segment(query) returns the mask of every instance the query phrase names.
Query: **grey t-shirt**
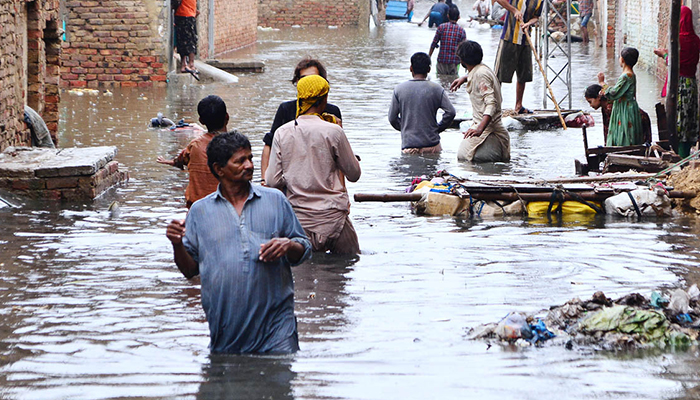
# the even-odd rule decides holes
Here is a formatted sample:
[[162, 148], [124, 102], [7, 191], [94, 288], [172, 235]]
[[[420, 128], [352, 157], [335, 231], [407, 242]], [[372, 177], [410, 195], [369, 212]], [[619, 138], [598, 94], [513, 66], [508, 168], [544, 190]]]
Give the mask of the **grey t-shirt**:
[[[402, 149], [430, 147], [437, 145], [440, 141], [439, 133], [449, 127], [456, 114], [455, 110], [447, 96], [446, 90], [436, 83], [421, 79], [414, 79], [399, 84], [395, 88], [389, 113], [389, 121], [394, 128], [401, 131], [402, 143]], [[445, 110], [442, 119], [438, 124], [436, 116], [438, 108]]]

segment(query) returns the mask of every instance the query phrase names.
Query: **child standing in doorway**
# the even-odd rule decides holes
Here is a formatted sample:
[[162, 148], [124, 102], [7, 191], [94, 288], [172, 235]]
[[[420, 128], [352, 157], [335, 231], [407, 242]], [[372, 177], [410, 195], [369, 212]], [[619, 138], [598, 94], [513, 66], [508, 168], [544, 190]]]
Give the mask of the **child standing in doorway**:
[[622, 73], [614, 87], [608, 87], [605, 83], [605, 76], [602, 72], [598, 74], [599, 84], [604, 87], [601, 92], [608, 100], [613, 101], [612, 112], [610, 118], [609, 131], [606, 142], [606, 146], [626, 146], [642, 144], [644, 140], [642, 130], [642, 126], [639, 108], [636, 98], [636, 76], [633, 69], [638, 60], [639, 54], [638, 49], [627, 47], [621, 50], [620, 65], [623, 69]]

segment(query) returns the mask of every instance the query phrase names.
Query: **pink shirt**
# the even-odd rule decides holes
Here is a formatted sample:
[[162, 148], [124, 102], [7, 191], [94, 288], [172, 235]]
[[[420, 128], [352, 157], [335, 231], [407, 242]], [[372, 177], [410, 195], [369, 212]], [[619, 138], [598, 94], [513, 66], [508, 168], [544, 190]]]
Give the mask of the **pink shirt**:
[[287, 123], [277, 130], [274, 137], [269, 164], [265, 179], [269, 186], [286, 190], [287, 197], [294, 209], [309, 212], [333, 209], [348, 212], [350, 204], [346, 188], [339, 175], [341, 171], [349, 181], [354, 182], [360, 178], [361, 169], [344, 132], [340, 126], [325, 121], [315, 115], [302, 115], [295, 120]]

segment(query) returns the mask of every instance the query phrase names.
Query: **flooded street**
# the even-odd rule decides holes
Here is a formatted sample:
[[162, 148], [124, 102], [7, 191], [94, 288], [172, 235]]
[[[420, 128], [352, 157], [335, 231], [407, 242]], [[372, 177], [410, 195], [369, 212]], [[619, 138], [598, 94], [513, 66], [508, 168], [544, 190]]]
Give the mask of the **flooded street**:
[[[352, 193], [402, 191], [414, 176], [445, 169], [456, 175], [550, 177], [574, 175], [574, 158], [583, 156], [581, 130], [511, 130], [512, 163], [477, 165], [456, 162], [461, 133], [451, 129], [442, 134], [443, 153], [437, 158], [400, 155], [400, 134], [389, 125], [386, 117], [394, 85], [410, 78], [409, 58], [415, 51], [428, 51], [434, 31], [399, 21], [372, 30], [342, 29], [294, 29], [258, 32], [258, 44], [231, 56], [265, 61], [265, 74], [240, 74], [238, 85], [171, 85], [167, 89], [113, 90], [114, 97], [62, 94], [59, 146], [118, 146], [118, 161], [129, 168], [131, 181], [88, 205], [32, 204], [14, 210], [0, 209], [0, 314], [0, 399], [184, 398], [297, 399], [655, 399], [700, 398], [700, 360], [696, 351], [613, 354], [551, 347], [514, 349], [464, 339], [466, 328], [498, 320], [511, 311], [537, 312], [576, 297], [587, 298], [600, 289], [612, 298], [633, 292], [649, 295], [653, 289], [684, 286], [700, 281], [698, 221], [685, 218], [636, 222], [603, 218], [551, 224], [519, 218], [480, 220], [414, 216], [406, 203], [352, 203], [351, 214], [363, 253], [353, 260], [315, 254], [312, 261], [294, 269], [301, 352], [289, 357], [211, 356], [208, 349], [208, 328], [200, 303], [198, 279], [187, 281], [175, 267], [164, 227], [171, 219], [183, 217], [187, 173], [155, 163], [157, 155], [173, 156], [191, 139], [185, 135], [145, 128], [147, 121], [160, 111], [172, 118], [196, 118], [196, 102], [210, 93], [225, 99], [231, 119], [229, 125], [250, 137], [256, 159], [256, 182], [263, 137], [279, 104], [296, 96], [291, 80], [294, 65], [306, 54], [322, 59], [329, 71], [330, 101], [342, 109], [344, 128], [356, 153], [362, 157], [362, 178], [347, 186]], [[612, 83], [621, 72], [604, 49], [574, 43], [574, 108], [589, 108], [582, 93], [603, 69]], [[661, 83], [638, 70], [639, 105], [650, 114], [656, 135], [654, 108]], [[466, 37], [482, 43], [485, 64], [493, 66], [500, 30], [469, 28]], [[535, 68], [535, 81], [526, 88], [525, 106], [541, 108], [544, 81]], [[449, 94], [459, 116], [471, 108], [465, 89]], [[602, 144], [601, 113], [594, 113], [597, 125], [588, 132], [591, 145]], [[504, 108], [513, 108], [515, 86], [503, 85]], [[107, 207], [116, 199], [122, 205], [119, 217], [110, 218]]]

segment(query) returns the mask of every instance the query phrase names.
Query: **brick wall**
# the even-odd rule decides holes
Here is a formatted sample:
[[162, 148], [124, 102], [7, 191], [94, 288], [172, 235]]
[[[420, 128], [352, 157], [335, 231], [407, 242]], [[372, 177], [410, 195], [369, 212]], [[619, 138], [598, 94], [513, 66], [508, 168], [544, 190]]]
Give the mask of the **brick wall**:
[[334, 1], [312, 0], [259, 0], [258, 7], [258, 24], [267, 27], [282, 27], [295, 25], [306, 26], [367, 26], [369, 15], [369, 0], [338, 0]]
[[165, 86], [167, 72], [166, 51], [167, 39], [165, 26], [167, 7], [163, 7], [166, 3], [153, 0], [70, 0], [65, 3], [68, 13], [66, 20], [67, 32], [67, 41], [63, 43], [62, 72], [62, 87], [94, 87], [109, 86], [137, 87]]
[[59, 95], [58, 90], [59, 78], [58, 59], [61, 50], [58, 44], [58, 0], [38, 0], [32, 1], [0, 0], [0, 151], [12, 145], [31, 145], [29, 130], [24, 128], [23, 117], [23, 109], [25, 102], [39, 113], [45, 119], [55, 142], [57, 128]]
[[214, 5], [215, 14], [214, 47], [214, 53], [210, 57], [253, 44], [257, 38], [258, 12], [256, 0], [239, 0], [235, 1], [227, 0], [215, 0]]
[[622, 45], [636, 48], [639, 52], [638, 68], [655, 72], [658, 58], [653, 52], [654, 48], [659, 47], [659, 0], [646, 0], [641, 2], [637, 0], [624, 0], [625, 11], [622, 15], [623, 21], [623, 30], [622, 34], [626, 36], [626, 42]]
[[638, 68], [643, 69], [655, 74], [660, 79], [665, 79], [667, 71], [665, 62], [654, 54], [653, 50], [660, 47], [664, 48], [668, 46], [668, 35], [671, 0], [648, 0], [641, 2], [637, 0], [607, 0], [607, 25], [606, 44], [619, 52], [621, 47], [628, 46], [637, 48], [640, 53]]

